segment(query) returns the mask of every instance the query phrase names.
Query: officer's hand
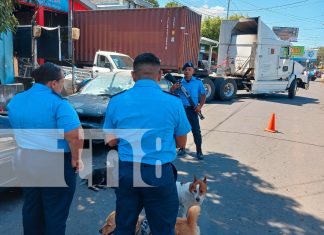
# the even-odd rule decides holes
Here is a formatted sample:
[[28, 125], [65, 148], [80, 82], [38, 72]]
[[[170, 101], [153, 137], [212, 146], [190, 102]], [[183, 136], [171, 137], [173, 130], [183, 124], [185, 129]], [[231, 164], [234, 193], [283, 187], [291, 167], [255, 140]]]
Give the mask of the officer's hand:
[[171, 85], [170, 91], [172, 92], [177, 89], [180, 88], [181, 84], [180, 86], [180, 83], [176, 82], [178, 83], [175, 83], [172, 87]]
[[84, 164], [82, 160], [80, 159], [72, 159], [71, 164], [72, 162], [72, 167], [74, 168], [76, 172], [79, 172], [83, 170], [84, 166]]
[[199, 113], [200, 112], [202, 107], [199, 105], [195, 108], [195, 112]]

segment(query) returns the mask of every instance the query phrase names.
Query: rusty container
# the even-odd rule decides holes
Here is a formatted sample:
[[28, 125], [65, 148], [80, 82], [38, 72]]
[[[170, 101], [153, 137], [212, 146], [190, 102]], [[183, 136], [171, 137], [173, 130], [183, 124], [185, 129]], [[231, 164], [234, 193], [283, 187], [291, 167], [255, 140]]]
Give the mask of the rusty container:
[[80, 39], [75, 42], [75, 56], [77, 64], [82, 65], [88, 65], [93, 64], [95, 53], [99, 50], [123, 53], [135, 58], [138, 54], [146, 52], [151, 52], [157, 55], [161, 60], [163, 70], [179, 70], [185, 62], [191, 61], [197, 66], [199, 50], [201, 19], [201, 15], [197, 14], [186, 7], [177, 7], [175, 8], [161, 8], [139, 9], [113, 10], [83, 11], [75, 12], [74, 18], [75, 22], [75, 27], [80, 28]]

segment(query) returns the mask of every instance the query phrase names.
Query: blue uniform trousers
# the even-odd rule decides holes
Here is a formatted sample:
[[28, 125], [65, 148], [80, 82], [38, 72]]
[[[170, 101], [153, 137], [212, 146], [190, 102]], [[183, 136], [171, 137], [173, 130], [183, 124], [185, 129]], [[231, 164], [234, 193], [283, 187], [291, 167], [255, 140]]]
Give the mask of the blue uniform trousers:
[[162, 165], [162, 178], [156, 178], [155, 173], [155, 165], [140, 164], [141, 170], [141, 176], [144, 182], [155, 187], [133, 187], [133, 163], [125, 162], [120, 161], [119, 171], [119, 187], [115, 189], [116, 197], [116, 229], [114, 233], [116, 235], [134, 235], [136, 223], [139, 215], [143, 208], [145, 209], [146, 217], [148, 221], [152, 234], [157, 235], [175, 235], [175, 230], [174, 230], [179, 207], [179, 203], [175, 181], [175, 174], [172, 165], [169, 163]]
[[195, 144], [197, 149], [197, 151], [201, 151], [202, 139], [200, 127], [198, 114], [195, 111], [190, 105], [189, 107], [185, 107], [186, 114], [189, 122], [191, 126]]
[[[75, 174], [71, 164], [71, 153], [65, 153], [64, 160], [64, 178], [68, 187], [24, 187], [23, 190], [24, 199], [23, 210], [23, 219], [24, 235], [65, 235], [66, 221], [69, 213], [69, 209], [72, 201], [75, 190], [76, 178], [76, 174]], [[23, 156], [44, 154], [44, 151], [22, 150], [21, 154]]]

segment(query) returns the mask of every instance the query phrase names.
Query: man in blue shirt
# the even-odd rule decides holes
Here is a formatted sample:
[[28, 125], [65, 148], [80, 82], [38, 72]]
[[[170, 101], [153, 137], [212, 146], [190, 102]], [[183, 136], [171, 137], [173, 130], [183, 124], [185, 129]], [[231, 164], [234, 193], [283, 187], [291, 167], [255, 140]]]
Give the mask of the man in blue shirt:
[[[203, 160], [202, 145], [202, 139], [199, 121], [198, 114], [201, 110], [206, 101], [206, 91], [201, 80], [193, 76], [194, 70], [194, 66], [190, 61], [183, 65], [184, 77], [180, 83], [175, 84], [171, 87], [170, 91], [179, 95], [180, 95], [183, 105], [184, 105], [187, 117], [191, 125], [197, 154], [196, 156], [199, 160]], [[192, 107], [187, 99], [183, 93], [180, 89], [179, 89], [181, 84], [189, 93], [191, 97], [195, 104], [195, 107]], [[186, 155], [185, 148], [180, 148], [178, 152], [178, 156]]]
[[[132, 74], [135, 84], [133, 88], [118, 94], [111, 99], [107, 108], [104, 129], [107, 135], [107, 141], [110, 146], [118, 145], [119, 163], [119, 185], [116, 189], [116, 229], [113, 234], [120, 235], [134, 234], [136, 223], [140, 212], [144, 208], [153, 235], [170, 235], [175, 233], [174, 229], [179, 205], [176, 186], [174, 169], [171, 163], [176, 157], [176, 147], [185, 147], [187, 135], [190, 130], [190, 125], [186, 117], [180, 98], [172, 94], [162, 91], [158, 83], [161, 79], [160, 60], [154, 55], [150, 53], [145, 53], [135, 57]], [[141, 180], [146, 184], [140, 185]]]
[[[16, 173], [23, 189], [24, 198], [23, 213], [23, 226], [25, 235], [65, 235], [66, 222], [75, 190], [76, 176], [75, 172], [83, 169], [83, 163], [81, 159], [81, 151], [83, 147], [83, 133], [79, 119], [75, 111], [69, 103], [65, 99], [60, 96], [64, 82], [64, 76], [61, 68], [51, 63], [45, 63], [32, 72], [32, 76], [35, 80], [35, 84], [28, 90], [14, 96], [7, 107], [10, 124], [14, 130], [16, 141], [19, 148], [17, 155], [14, 159], [14, 164]], [[62, 138], [59, 137], [61, 129]], [[60, 182], [61, 177], [64, 182]]]

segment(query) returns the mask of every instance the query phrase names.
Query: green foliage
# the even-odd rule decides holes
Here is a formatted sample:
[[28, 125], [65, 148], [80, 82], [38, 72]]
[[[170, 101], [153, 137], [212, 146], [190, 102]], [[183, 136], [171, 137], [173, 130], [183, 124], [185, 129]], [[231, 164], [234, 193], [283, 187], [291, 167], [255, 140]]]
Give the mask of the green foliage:
[[180, 3], [173, 1], [166, 3], [165, 7], [169, 8], [174, 7], [181, 7], [182, 5]]
[[155, 7], [159, 7], [159, 3], [158, 0], [145, 0], [148, 2], [152, 4], [154, 8]]
[[18, 21], [17, 20], [13, 14], [15, 1], [13, 0], [1, 0], [0, 3], [0, 33], [5, 32], [5, 33], [9, 31], [14, 31], [16, 26], [18, 25]]
[[317, 54], [318, 61], [323, 61], [324, 63], [324, 47], [320, 47]]
[[[18, 21], [14, 15], [13, 14], [13, 13], [15, 9], [15, 5], [18, 4], [17, 0], [0, 0], [0, 33], [4, 32], [5, 33], [9, 31], [15, 31], [16, 26], [18, 25]], [[31, 0], [32, 4], [33, 2], [37, 7], [38, 3], [38, 0]]]
[[[224, 18], [217, 16], [217, 17], [210, 18], [212, 17], [205, 18], [202, 22], [201, 31], [201, 35], [204, 37], [218, 41], [219, 39], [220, 28], [221, 22]], [[242, 18], [246, 18], [245, 16], [237, 14], [236, 14], [229, 16], [229, 20], [237, 20]]]

